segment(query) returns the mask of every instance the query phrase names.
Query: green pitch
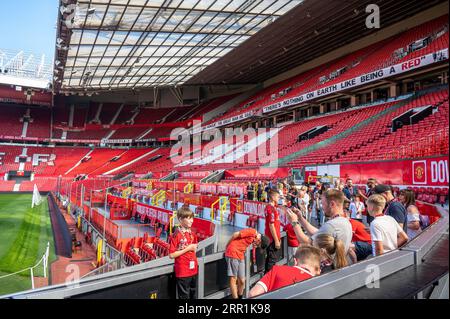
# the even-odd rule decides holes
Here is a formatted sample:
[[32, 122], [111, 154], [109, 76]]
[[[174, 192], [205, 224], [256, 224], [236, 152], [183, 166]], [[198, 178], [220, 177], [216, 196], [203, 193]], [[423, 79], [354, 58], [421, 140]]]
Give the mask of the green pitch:
[[[50, 217], [48, 211], [48, 204], [45, 196], [42, 203], [38, 207], [31, 208], [32, 194], [0, 194], [0, 277], [34, 266], [40, 260], [44, 253], [48, 242], [50, 243], [50, 247], [49, 266], [56, 258], [54, 251], [54, 244]], [[30, 270], [19, 274], [10, 276], [6, 278], [0, 278], [0, 296], [6, 294], [31, 289]], [[35, 268], [35, 276], [43, 276], [43, 267], [41, 266]]]

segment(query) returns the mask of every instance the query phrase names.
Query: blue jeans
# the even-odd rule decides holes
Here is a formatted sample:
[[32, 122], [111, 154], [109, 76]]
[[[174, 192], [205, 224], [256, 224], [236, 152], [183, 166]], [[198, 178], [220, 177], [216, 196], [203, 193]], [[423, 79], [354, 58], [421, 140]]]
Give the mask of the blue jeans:
[[325, 216], [322, 210], [321, 209], [317, 211], [317, 219], [318, 225], [319, 227], [325, 223]]
[[372, 245], [366, 242], [359, 241], [354, 243], [355, 247], [355, 252], [357, 257], [357, 261], [360, 261], [366, 259], [368, 256], [372, 255]]

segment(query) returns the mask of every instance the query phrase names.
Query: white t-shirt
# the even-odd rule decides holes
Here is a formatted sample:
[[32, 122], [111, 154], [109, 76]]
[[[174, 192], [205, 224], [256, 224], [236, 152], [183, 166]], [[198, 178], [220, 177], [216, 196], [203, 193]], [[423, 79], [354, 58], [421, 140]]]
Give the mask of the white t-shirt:
[[305, 194], [303, 198], [298, 198], [299, 203], [303, 202], [304, 206], [305, 204], [306, 209], [308, 209], [310, 199], [308, 194]]
[[351, 224], [347, 218], [343, 217], [338, 217], [331, 219], [324, 223], [316, 233], [312, 237], [313, 241], [318, 234], [325, 233], [330, 235], [338, 239], [343, 241], [345, 248], [345, 250], [347, 253], [350, 247], [353, 234], [352, 228]]
[[354, 219], [361, 219], [363, 218], [362, 211], [363, 211], [365, 207], [363, 203], [364, 202], [352, 202], [351, 204], [350, 202], [349, 210], [351, 213], [351, 218]]
[[[410, 241], [412, 239], [422, 232], [422, 230], [419, 226], [419, 229], [417, 230], [410, 229], [408, 226], [407, 230], [407, 234]], [[413, 222], [416, 221], [420, 222], [420, 219], [419, 214], [408, 213], [407, 216], [407, 223]]]
[[374, 257], [375, 255], [375, 241], [381, 241], [383, 244], [384, 253], [394, 250], [398, 248], [398, 242], [397, 240], [398, 236], [403, 230], [394, 218], [385, 214], [384, 216], [377, 217], [371, 222], [370, 227], [371, 236], [372, 242], [372, 249]]

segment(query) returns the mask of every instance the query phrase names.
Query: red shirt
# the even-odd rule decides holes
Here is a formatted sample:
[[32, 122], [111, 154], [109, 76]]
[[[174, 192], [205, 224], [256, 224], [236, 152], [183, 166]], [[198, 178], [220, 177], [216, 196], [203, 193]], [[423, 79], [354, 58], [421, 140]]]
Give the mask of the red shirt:
[[[175, 259], [174, 264], [175, 276], [178, 278], [182, 278], [194, 276], [198, 273], [198, 261], [195, 252], [190, 251], [176, 258]], [[169, 254], [182, 250], [191, 244], [197, 244], [198, 242], [197, 236], [193, 233], [188, 231], [183, 232], [183, 231], [179, 229], [171, 236], [170, 243]], [[193, 262], [193, 264], [190, 263]]]
[[276, 265], [256, 284], [260, 284], [264, 288], [265, 292], [269, 292], [280, 288], [300, 282], [308, 279], [314, 276], [307, 270], [303, 268], [295, 266], [294, 267], [282, 265], [283, 266]]
[[364, 224], [358, 221], [353, 219], [349, 219], [350, 222], [352, 227], [353, 236], [352, 238], [352, 242], [360, 241], [362, 242], [366, 242], [371, 244], [371, 235], [366, 230]]
[[230, 242], [226, 249], [225, 254], [226, 257], [233, 258], [241, 260], [244, 260], [244, 255], [246, 250], [248, 246], [252, 244], [257, 234], [256, 230], [252, 228], [248, 228], [240, 231], [240, 236]]
[[287, 240], [289, 248], [290, 247], [298, 247], [300, 244], [298, 240], [292, 225], [289, 222], [284, 228], [286, 232], [287, 236]]
[[279, 241], [281, 239], [280, 222], [278, 210], [274, 206], [270, 205], [267, 205], [265, 211], [265, 235], [269, 238], [271, 243], [274, 241], [272, 235], [270, 231], [269, 225], [272, 223], [274, 224], [276, 232]]

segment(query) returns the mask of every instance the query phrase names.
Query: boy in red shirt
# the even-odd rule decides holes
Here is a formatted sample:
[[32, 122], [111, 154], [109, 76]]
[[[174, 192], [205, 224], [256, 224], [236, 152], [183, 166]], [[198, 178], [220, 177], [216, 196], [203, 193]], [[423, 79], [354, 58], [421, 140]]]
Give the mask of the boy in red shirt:
[[350, 212], [346, 212], [346, 216], [350, 222], [352, 229], [353, 234], [352, 239], [353, 247], [351, 248], [355, 251], [356, 260], [353, 260], [354, 263], [365, 259], [372, 254], [372, 244], [371, 237], [370, 233], [366, 229], [364, 224], [358, 220], [350, 218]]
[[282, 251], [281, 250], [281, 238], [280, 223], [279, 214], [277, 208], [277, 204], [279, 200], [280, 196], [277, 190], [271, 189], [268, 194], [269, 199], [269, 203], [265, 210], [265, 235], [270, 239], [270, 244], [267, 249], [267, 254], [265, 266], [265, 273], [269, 272], [272, 268], [281, 258]]
[[309, 246], [302, 246], [298, 248], [294, 258], [295, 262], [295, 266], [274, 266], [271, 271], [266, 274], [251, 290], [249, 296], [253, 297], [290, 285], [306, 280], [320, 274], [320, 262], [321, 258], [320, 249], [307, 245]]
[[[297, 237], [293, 227], [291, 223], [287, 223], [284, 227], [287, 236], [288, 252], [288, 256], [289, 260], [288, 261], [288, 265], [292, 266], [294, 263], [294, 257], [297, 250], [300, 244]], [[295, 214], [299, 215], [299, 211], [298, 210], [294, 210]]]
[[191, 230], [192, 224], [194, 220], [194, 213], [189, 208], [183, 207], [177, 211], [177, 217], [180, 223], [180, 226], [172, 236], [170, 240], [169, 257], [176, 260], [174, 266], [176, 281], [176, 285], [179, 299], [195, 299], [196, 295], [197, 278], [198, 270], [198, 263], [196, 255], [198, 240], [196, 235]]
[[245, 263], [244, 258], [245, 252], [250, 245], [259, 246], [265, 250], [269, 244], [269, 240], [268, 237], [260, 234], [253, 228], [247, 228], [233, 234], [228, 243], [226, 248], [225, 255], [227, 263], [227, 273], [230, 279], [230, 288], [233, 299], [242, 299], [245, 286]]

